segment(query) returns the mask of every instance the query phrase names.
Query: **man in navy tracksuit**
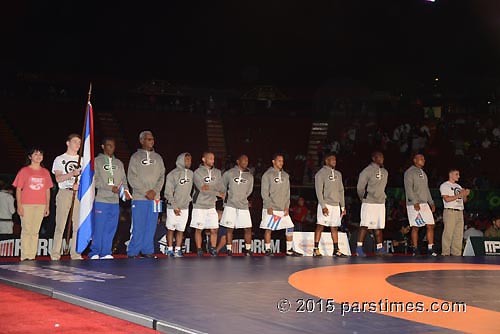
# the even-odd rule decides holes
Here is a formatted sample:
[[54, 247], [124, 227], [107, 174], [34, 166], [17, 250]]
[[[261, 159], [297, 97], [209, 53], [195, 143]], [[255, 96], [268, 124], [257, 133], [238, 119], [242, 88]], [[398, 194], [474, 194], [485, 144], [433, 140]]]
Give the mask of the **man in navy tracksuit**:
[[103, 153], [99, 154], [95, 159], [95, 185], [97, 192], [95, 199], [94, 209], [95, 217], [90, 255], [88, 256], [92, 259], [113, 259], [112, 252], [112, 242], [118, 225], [119, 217], [119, 193], [121, 185], [126, 199], [130, 199], [125, 171], [123, 163], [114, 156], [115, 146], [115, 140], [111, 138], [104, 138], [101, 146]]
[[133, 192], [131, 237], [127, 252], [129, 257], [135, 257], [141, 254], [146, 257], [154, 257], [154, 236], [158, 219], [158, 214], [161, 210], [160, 193], [164, 183], [165, 175], [165, 170], [164, 163], [161, 156], [153, 150], [154, 144], [154, 139], [153, 134], [149, 131], [144, 131], [140, 133], [139, 138], [142, 148], [132, 155], [129, 164], [128, 173], [127, 177]]

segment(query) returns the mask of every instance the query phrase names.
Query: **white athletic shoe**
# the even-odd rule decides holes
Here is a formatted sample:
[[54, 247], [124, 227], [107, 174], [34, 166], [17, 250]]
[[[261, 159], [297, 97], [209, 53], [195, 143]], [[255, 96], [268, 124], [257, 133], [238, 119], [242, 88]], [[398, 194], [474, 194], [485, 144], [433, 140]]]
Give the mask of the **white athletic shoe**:
[[100, 259], [99, 255], [96, 254], [94, 255], [89, 259], [93, 260], [96, 260]]
[[101, 259], [114, 259], [114, 257], [112, 255], [108, 254], [108, 255], [101, 257]]

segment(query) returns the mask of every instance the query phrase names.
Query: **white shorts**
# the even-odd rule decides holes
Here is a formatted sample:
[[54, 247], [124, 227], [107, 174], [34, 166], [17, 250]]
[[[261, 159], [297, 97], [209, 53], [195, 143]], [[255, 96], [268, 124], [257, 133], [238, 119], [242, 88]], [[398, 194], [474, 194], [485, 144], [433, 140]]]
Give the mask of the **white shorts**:
[[218, 229], [218, 216], [217, 212], [215, 208], [205, 209], [194, 208], [192, 211], [192, 216], [191, 220], [190, 227], [197, 229]]
[[263, 209], [262, 214], [262, 220], [260, 226], [261, 229], [274, 230], [280, 230], [284, 229], [293, 228], [294, 225], [289, 215], [284, 216], [284, 211], [278, 211], [274, 210], [272, 215], [267, 215], [267, 209]]
[[427, 203], [422, 203], [424, 204], [420, 204], [420, 211], [416, 211], [413, 205], [408, 205], [407, 210], [408, 218], [410, 226], [417, 226], [419, 227], [427, 225], [435, 225], [433, 214], [430, 207]]
[[243, 228], [252, 228], [252, 223], [250, 213], [248, 209], [238, 209], [231, 207], [225, 206], [220, 223], [220, 225], [229, 228], [234, 228], [238, 229]]
[[361, 219], [360, 226], [366, 227], [369, 229], [385, 229], [386, 209], [385, 204], [369, 203], [362, 203], [361, 208], [361, 214], [360, 212]]
[[183, 209], [181, 210], [181, 214], [179, 216], [175, 215], [174, 210], [175, 209], [167, 209], [167, 213], [166, 228], [169, 230], [176, 230], [182, 232], [184, 232], [188, 220], [189, 210], [190, 209]]
[[340, 227], [342, 218], [341, 213], [340, 206], [334, 206], [326, 204], [327, 209], [328, 207], [329, 214], [326, 216], [323, 214], [321, 205], [317, 205], [317, 224], [325, 226], [334, 227]]

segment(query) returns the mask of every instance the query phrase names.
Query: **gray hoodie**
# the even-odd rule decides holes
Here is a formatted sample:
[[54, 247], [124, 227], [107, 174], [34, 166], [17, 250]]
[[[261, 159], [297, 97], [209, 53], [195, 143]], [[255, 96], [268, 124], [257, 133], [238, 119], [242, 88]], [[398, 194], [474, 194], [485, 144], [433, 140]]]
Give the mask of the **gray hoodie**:
[[227, 207], [231, 207], [237, 209], [248, 209], [248, 198], [251, 194], [253, 190], [253, 186], [254, 180], [253, 176], [248, 169], [242, 172], [239, 167], [235, 166], [234, 168], [228, 170], [224, 173], [223, 178], [224, 189], [227, 190], [227, 194], [225, 200]]
[[326, 204], [338, 206], [339, 205], [343, 208], [345, 207], [344, 194], [344, 189], [342, 179], [342, 174], [338, 171], [327, 166], [323, 166], [315, 175], [315, 184], [316, 196], [317, 196], [319, 205], [323, 208], [326, 208]]
[[[208, 209], [215, 208], [217, 197], [220, 192], [224, 192], [224, 189], [222, 181], [221, 171], [215, 167], [211, 168], [208, 168], [203, 165], [199, 165], [201, 166], [195, 170], [193, 178], [194, 182], [193, 208], [202, 209]], [[205, 185], [209, 185], [209, 189], [205, 191], [200, 189]]]
[[409, 205], [420, 204], [427, 203], [434, 206], [434, 202], [432, 198], [428, 184], [428, 179], [426, 173], [421, 169], [413, 165], [405, 171], [404, 176], [404, 182], [406, 197], [406, 204]]
[[261, 181], [261, 194], [263, 201], [263, 208], [265, 209], [272, 208], [273, 210], [282, 211], [289, 208], [290, 202], [290, 186], [289, 175], [283, 170], [279, 171], [272, 167], [270, 167], [263, 175]]
[[167, 174], [165, 185], [165, 196], [167, 200], [167, 207], [170, 209], [188, 209], [190, 201], [192, 200], [191, 195], [193, 184], [193, 171], [185, 168], [185, 157], [186, 153], [182, 153], [177, 157], [176, 164], [177, 167]]
[[384, 204], [386, 198], [385, 189], [387, 184], [388, 178], [388, 172], [384, 167], [379, 167], [376, 163], [372, 162], [361, 172], [358, 179], [357, 190], [358, 195], [360, 199], [363, 203], [380, 204]]
[[164, 163], [162, 157], [157, 153], [153, 151], [147, 151], [143, 149], [139, 149], [131, 156], [130, 160], [127, 177], [130, 185], [133, 191], [134, 200], [148, 200], [145, 196], [147, 191], [152, 190], [156, 191], [155, 199], [159, 199], [161, 189], [164, 183], [165, 173]]
[[109, 157], [101, 152], [95, 159], [95, 185], [97, 192], [95, 199], [96, 202], [109, 203], [119, 203], [119, 193], [112, 193], [112, 186], [107, 183], [112, 179], [115, 186], [119, 186], [121, 184], [128, 190], [127, 180], [123, 163], [115, 157]]

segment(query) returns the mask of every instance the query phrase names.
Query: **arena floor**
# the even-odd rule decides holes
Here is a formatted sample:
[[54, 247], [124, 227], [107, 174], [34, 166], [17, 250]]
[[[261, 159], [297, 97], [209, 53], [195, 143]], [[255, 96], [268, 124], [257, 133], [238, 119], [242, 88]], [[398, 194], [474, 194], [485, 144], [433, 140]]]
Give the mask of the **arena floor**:
[[20, 287], [169, 333], [330, 333], [497, 333], [500, 316], [500, 257], [454, 257], [423, 258], [403, 257], [334, 259], [329, 257], [317, 258], [245, 257], [131, 259], [88, 261], [66, 261], [0, 262], [0, 282]]

